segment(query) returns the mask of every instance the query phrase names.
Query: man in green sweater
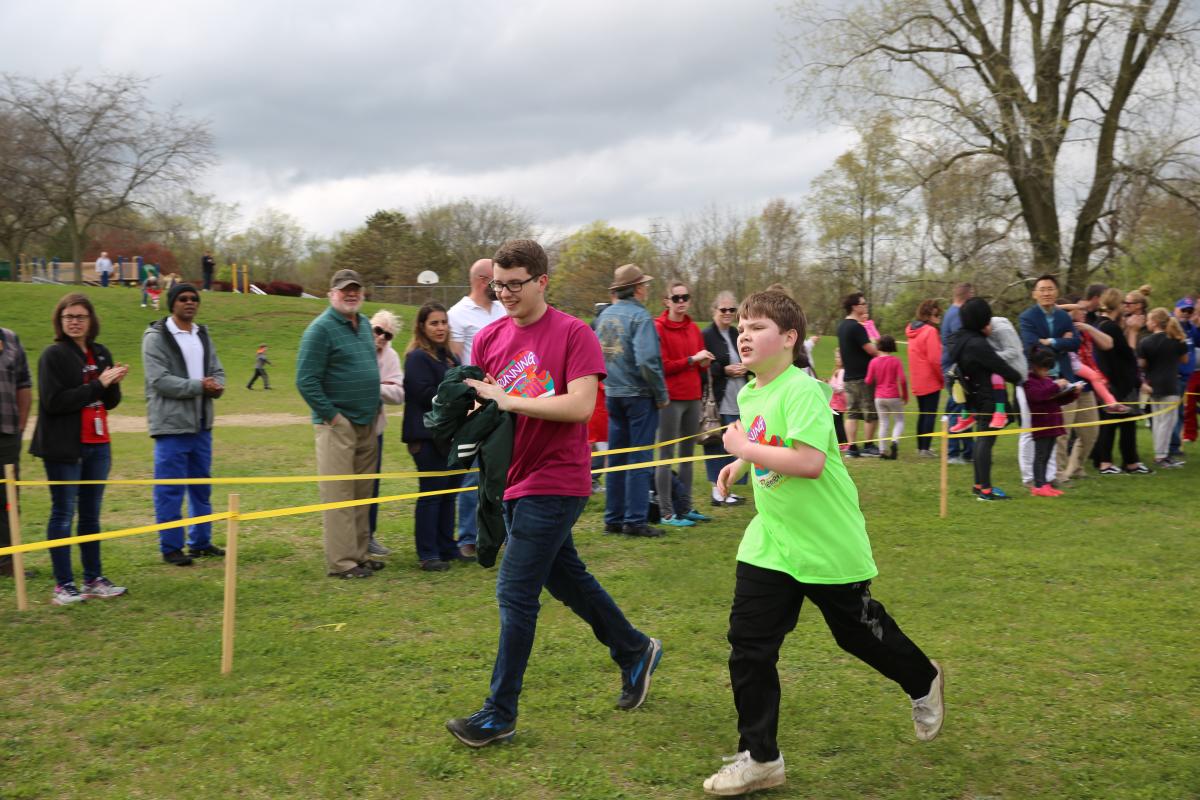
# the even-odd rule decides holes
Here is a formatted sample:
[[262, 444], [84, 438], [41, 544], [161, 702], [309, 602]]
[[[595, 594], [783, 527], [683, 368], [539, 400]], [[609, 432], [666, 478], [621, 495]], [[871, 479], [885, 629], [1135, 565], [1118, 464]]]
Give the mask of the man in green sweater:
[[[363, 279], [354, 270], [342, 269], [333, 274], [329, 296], [331, 306], [309, 324], [303, 335], [299, 349], [296, 380], [297, 389], [310, 408], [315, 431], [318, 475], [371, 474], [377, 461], [377, 438], [373, 428], [380, 403], [380, 382], [372, 332], [368, 318], [359, 311], [363, 302]], [[369, 526], [369, 506], [365, 505], [323, 512], [323, 536], [329, 577], [366, 578], [385, 564], [368, 558]], [[321, 482], [320, 497], [324, 503], [371, 498], [372, 480]]]

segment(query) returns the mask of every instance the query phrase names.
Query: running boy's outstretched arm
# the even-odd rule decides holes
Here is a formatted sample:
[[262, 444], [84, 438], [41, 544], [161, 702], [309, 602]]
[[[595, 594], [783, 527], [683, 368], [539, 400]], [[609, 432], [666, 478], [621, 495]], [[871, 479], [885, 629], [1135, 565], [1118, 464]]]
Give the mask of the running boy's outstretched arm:
[[731, 467], [737, 468], [734, 481], [740, 477], [750, 462], [783, 475], [815, 479], [821, 475], [827, 458], [823, 452], [801, 442], [793, 442], [792, 447], [778, 447], [749, 441], [739, 419], [728, 427], [723, 436], [723, 443], [727, 452], [736, 457], [737, 461], [722, 470], [720, 477], [724, 477]]

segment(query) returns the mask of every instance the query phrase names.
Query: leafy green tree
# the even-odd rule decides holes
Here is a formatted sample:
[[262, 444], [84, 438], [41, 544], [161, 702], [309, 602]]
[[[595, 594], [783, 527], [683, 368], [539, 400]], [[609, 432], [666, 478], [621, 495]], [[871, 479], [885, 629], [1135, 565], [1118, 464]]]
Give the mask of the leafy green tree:
[[431, 234], [419, 232], [403, 213], [397, 210], [380, 210], [369, 216], [363, 228], [349, 235], [338, 247], [334, 260], [337, 267], [356, 269], [369, 285], [414, 285], [420, 272], [431, 269], [442, 278], [455, 274], [455, 258]]
[[442, 248], [451, 254], [461, 270], [454, 278], [465, 278], [467, 269], [479, 258], [490, 258], [502, 243], [509, 239], [534, 238], [535, 224], [533, 214], [510, 200], [466, 198], [451, 202], [426, 205], [418, 211], [413, 221], [415, 230], [439, 243]]
[[[653, 243], [644, 235], [631, 231], [614, 228], [603, 221], [596, 221], [567, 237], [561, 245], [550, 288], [549, 300], [560, 309], [579, 316], [590, 316], [596, 302], [607, 302], [615, 268], [628, 263], [635, 263], [651, 274], [656, 255]], [[655, 276], [663, 280], [667, 276]]]

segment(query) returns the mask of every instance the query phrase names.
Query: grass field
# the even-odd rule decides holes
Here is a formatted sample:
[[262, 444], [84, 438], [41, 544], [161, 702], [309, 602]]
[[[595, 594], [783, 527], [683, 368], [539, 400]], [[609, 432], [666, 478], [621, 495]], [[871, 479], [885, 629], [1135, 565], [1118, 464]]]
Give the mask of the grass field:
[[[210, 561], [186, 570], [161, 564], [153, 534], [104, 543], [105, 572], [131, 589], [127, 597], [62, 609], [50, 605], [49, 558], [32, 554], [31, 611], [17, 613], [10, 580], [0, 581], [0, 798], [504, 798], [690, 798], [737, 743], [724, 640], [737, 543], [752, 509], [719, 510], [713, 522], [654, 541], [602, 535], [602, 496], [596, 496], [575, 529], [580, 553], [637, 626], [664, 641], [665, 653], [646, 705], [631, 714], [615, 710], [620, 675], [586, 627], [547, 595], [513, 743], [470, 752], [444, 732], [444, 720], [476, 710], [486, 695], [497, 631], [493, 571], [471, 565], [432, 575], [416, 569], [410, 503], [383, 508], [380, 538], [397, 550], [386, 569], [368, 582], [324, 579], [319, 517], [312, 515], [243, 524], [237, 648], [233, 675], [219, 675], [222, 566]], [[1200, 666], [1192, 617], [1200, 557], [1194, 513], [1199, 462], [1172, 473], [1084, 480], [1060, 499], [984, 504], [970, 499], [968, 467], [951, 467], [950, 518], [937, 518], [937, 463], [916, 459], [908, 442], [899, 462], [851, 462], [881, 573], [873, 590], [913, 639], [946, 667], [948, 717], [938, 741], [916, 742], [903, 692], [836, 648], [819, 615], [807, 608], [780, 656], [784, 698], [780, 737], [790, 776], [786, 786], [762, 796], [780, 798], [1195, 798], [1200, 792]], [[323, 302], [205, 294], [201, 309], [231, 378], [218, 413], [305, 412], [290, 380], [299, 333]], [[267, 428], [229, 426], [215, 430], [215, 473], [220, 476], [309, 474], [314, 468], [311, 428], [304, 424]], [[143, 413], [137, 343], [148, 316], [131, 290], [92, 290], [104, 322], [103, 342], [133, 366], [121, 414]], [[18, 330], [33, 356], [49, 341], [49, 314], [61, 288], [0, 286], [0, 325]], [[148, 487], [114, 487], [105, 498], [105, 529], [152, 522]], [[316, 502], [315, 485], [237, 486], [246, 511]], [[151, 442], [144, 434], [116, 434], [113, 478], [149, 477]], [[21, 502], [26, 539], [41, 538], [49, 506], [46, 489], [30, 488]], [[276, 392], [244, 391], [259, 342], [270, 343]], [[996, 482], [1017, 494], [1014, 439], [1004, 437], [996, 448]], [[394, 420], [385, 447], [384, 470], [411, 469]], [[41, 464], [25, 455], [25, 477], [42, 478]], [[416, 482], [392, 481], [383, 492], [414, 490]], [[817, 365], [827, 371], [829, 339]], [[695, 489], [706, 495], [701, 467]], [[217, 487], [218, 509], [229, 489]]]

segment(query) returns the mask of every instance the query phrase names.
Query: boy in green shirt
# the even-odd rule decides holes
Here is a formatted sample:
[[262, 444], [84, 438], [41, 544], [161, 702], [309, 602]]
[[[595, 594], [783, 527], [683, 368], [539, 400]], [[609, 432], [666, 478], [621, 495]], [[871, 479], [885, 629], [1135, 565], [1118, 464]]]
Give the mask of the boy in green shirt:
[[724, 433], [724, 448], [737, 459], [720, 471], [717, 491], [724, 493], [745, 473], [751, 470], [757, 514], [748, 526], [738, 551], [735, 589], [728, 638], [732, 646], [729, 668], [740, 732], [739, 753], [703, 784], [706, 793], [735, 796], [784, 783], [784, 762], [777, 746], [780, 687], [776, 663], [784, 637], [794, 628], [805, 597], [818, 606], [839, 645], [897, 683], [910, 695], [916, 737], [926, 742], [937, 735], [943, 722], [943, 672], [902, 631], [868, 589], [876, 571], [855, 486], [841, 459], [829, 405], [831, 388], [791, 365], [806, 335], [803, 312], [795, 301], [778, 291], [753, 294], [741, 304], [738, 346], [741, 360], [755, 376], [738, 394], [740, 417]]

